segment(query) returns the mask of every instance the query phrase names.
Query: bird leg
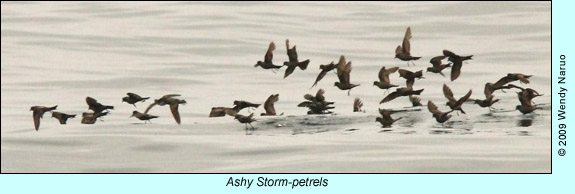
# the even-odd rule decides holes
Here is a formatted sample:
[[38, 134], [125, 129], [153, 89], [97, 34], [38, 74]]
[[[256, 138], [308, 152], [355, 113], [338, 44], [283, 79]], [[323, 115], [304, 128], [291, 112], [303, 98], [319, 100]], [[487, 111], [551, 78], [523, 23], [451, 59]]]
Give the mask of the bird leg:
[[135, 104], [131, 104], [136, 108], [137, 108]]
[[347, 93], [349, 97], [350, 95], [350, 93], [351, 89], [347, 91], [349, 92]]
[[416, 65], [413, 60], [411, 61], [414, 66], [416, 66]]
[[277, 74], [275, 69], [272, 69], [272, 72], [275, 74]]

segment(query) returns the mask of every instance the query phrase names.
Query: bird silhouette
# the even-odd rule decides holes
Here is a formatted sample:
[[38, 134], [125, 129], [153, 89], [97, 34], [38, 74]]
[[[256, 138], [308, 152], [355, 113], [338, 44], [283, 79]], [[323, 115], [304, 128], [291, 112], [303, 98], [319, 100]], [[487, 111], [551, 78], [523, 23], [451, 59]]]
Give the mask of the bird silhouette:
[[59, 112], [52, 112], [52, 117], [58, 119], [60, 124], [64, 125], [67, 124], [67, 120], [71, 118], [75, 118], [76, 115], [71, 115]]
[[150, 98], [148, 97], [141, 97], [141, 96], [134, 93], [129, 93], [131, 92], [127, 93], [127, 96], [122, 98], [122, 102], [127, 102], [125, 103], [131, 104], [135, 107], [136, 107], [135, 103], [140, 102], [144, 102]]
[[350, 91], [355, 87], [359, 86], [359, 84], [354, 84], [350, 83], [350, 73], [352, 70], [351, 60], [345, 65], [338, 65], [337, 71], [338, 79], [339, 77], [339, 82], [335, 82], [334, 85], [335, 86], [341, 90], [348, 90], [348, 96], [350, 95]]
[[275, 74], [275, 69], [279, 69], [284, 66], [282, 66], [274, 65], [272, 61], [273, 59], [273, 52], [276, 48], [275, 44], [274, 42], [270, 42], [268, 49], [264, 57], [264, 61], [257, 61], [257, 63], [253, 66], [256, 67], [260, 66], [264, 69], [272, 69], [274, 72]]
[[165, 95], [159, 99], [154, 100], [154, 103], [150, 104], [145, 111], [144, 114], [147, 114], [151, 108], [157, 105], [161, 106], [168, 105], [170, 106], [170, 109], [173, 116], [175, 120], [178, 125], [181, 124], [180, 114], [179, 113], [179, 109], [178, 111], [179, 104], [186, 104], [186, 102], [187, 101], [174, 98], [175, 97], [180, 96], [182, 95], [176, 94], [167, 94], [169, 95]]
[[403, 45], [398, 45], [395, 52], [395, 58], [397, 58], [403, 61], [407, 61], [408, 67], [410, 60], [414, 65], [416, 64], [412, 61], [420, 59], [422, 57], [415, 57], [411, 56], [410, 49], [410, 40], [412, 37], [411, 29], [412, 28], [408, 27], [404, 36], [404, 38], [402, 44]]
[[289, 41], [290, 40], [286, 39], [286, 43], [287, 55], [288, 55], [289, 61], [284, 62], [284, 66], [287, 66], [287, 68], [284, 75], [284, 79], [288, 77], [291, 73], [292, 74], [296, 67], [298, 67], [302, 70], [305, 70], [310, 62], [309, 59], [299, 62], [295, 44], [290, 50], [289, 45]]
[[39, 130], [40, 123], [40, 119], [42, 119], [45, 112], [47, 112], [55, 110], [59, 106], [57, 105], [52, 107], [38, 106], [32, 106], [29, 111], [33, 111], [33, 119], [36, 132], [37, 131]]
[[443, 52], [444, 56], [448, 57], [448, 60], [453, 63], [453, 65], [451, 71], [451, 81], [453, 81], [458, 78], [461, 73], [462, 63], [462, 62], [467, 60], [471, 60], [473, 55], [465, 56], [460, 56], [448, 50], [443, 50]]

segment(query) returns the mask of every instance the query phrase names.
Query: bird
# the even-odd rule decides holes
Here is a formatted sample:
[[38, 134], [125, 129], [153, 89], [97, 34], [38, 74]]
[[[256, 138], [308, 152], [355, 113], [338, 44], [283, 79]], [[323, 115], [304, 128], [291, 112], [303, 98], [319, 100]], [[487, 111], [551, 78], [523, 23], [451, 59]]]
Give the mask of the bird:
[[312, 86], [312, 88], [317, 85], [317, 83], [329, 72], [339, 67], [337, 66], [345, 65], [346, 63], [345, 57], [343, 55], [341, 56], [340, 57], [339, 62], [336, 64], [334, 64], [333, 60], [332, 62], [326, 65], [320, 65], [320, 69], [322, 70], [318, 75], [316, 79], [316, 80]]
[[379, 109], [379, 113], [383, 116], [382, 117], [378, 117], [376, 118], [376, 122], [380, 122], [381, 123], [383, 128], [389, 128], [395, 122], [403, 118], [404, 117], [400, 117], [396, 119], [391, 118], [391, 114], [395, 113], [395, 111], [393, 111], [385, 109]]
[[238, 106], [234, 106], [233, 108], [223, 107], [212, 107], [209, 117], [222, 117], [226, 115], [233, 116], [234, 116], [240, 111]]
[[360, 112], [364, 111], [362, 109], [363, 103], [359, 98], [355, 98], [353, 106], [353, 112]]
[[351, 60], [345, 65], [339, 65], [337, 69], [337, 75], [339, 79], [339, 82], [335, 82], [334, 85], [335, 86], [339, 88], [341, 90], [348, 90], [348, 96], [350, 95], [350, 91], [355, 87], [359, 86], [359, 84], [354, 84], [350, 83], [350, 73], [352, 70]]
[[255, 129], [252, 125], [251, 123], [255, 121], [256, 121], [253, 117], [254, 114], [252, 112], [249, 116], [245, 116], [240, 114], [235, 115], [234, 119], [239, 121], [241, 123], [245, 124], [246, 128], [246, 136], [248, 133], [247, 134], [248, 130], [247, 124], [248, 126], [248, 123], [251, 127], [250, 129], [253, 131]]
[[122, 98], [122, 102], [127, 102], [125, 103], [131, 104], [135, 107], [136, 107], [135, 103], [140, 102], [144, 102], [150, 98], [148, 97], [141, 97], [141, 96], [134, 93], [129, 92], [128, 94], [127, 92], [127, 96]]
[[452, 112], [455, 110], [451, 110], [447, 112], [443, 112], [439, 110], [437, 106], [431, 101], [428, 101], [427, 105], [429, 112], [430, 112], [432, 113], [432, 117], [435, 118], [438, 123], [442, 123], [442, 124], [451, 118], [451, 115], [448, 114]]
[[135, 117], [139, 119], [140, 120], [142, 120], [146, 122], [150, 122], [151, 124], [151, 119], [158, 118], [158, 116], [151, 115], [143, 113], [141, 113], [137, 111], [133, 111], [132, 115], [129, 117]]
[[84, 112], [82, 115], [83, 119], [82, 117], [81, 123], [84, 124], [95, 124], [98, 118], [108, 115], [109, 112], [105, 111], [107, 112], [96, 112], [92, 113]]
[[402, 44], [403, 45], [398, 45], [395, 52], [395, 58], [397, 58], [403, 61], [407, 61], [408, 67], [409, 65], [409, 61], [413, 61], [412, 62], [415, 66], [415, 63], [413, 63], [414, 60], [417, 60], [421, 58], [422, 57], [415, 57], [411, 56], [410, 51], [410, 40], [412, 37], [411, 29], [412, 28], [408, 27], [404, 36], [404, 38]]
[[66, 124], [68, 119], [73, 118], [75, 118], [76, 115], [71, 115], [59, 112], [52, 112], [52, 117], [58, 119], [60, 124], [64, 125]]
[[505, 85], [515, 81], [519, 81], [526, 84], [530, 83], [529, 78], [533, 76], [531, 75], [526, 75], [519, 73], [508, 73], [508, 74], [500, 79], [495, 83], [488, 82], [486, 85], [486, 89], [490, 90], [491, 93], [495, 92], [496, 90], [500, 90], [513, 88], [513, 86], [511, 86]]
[[291, 73], [292, 74], [296, 67], [298, 67], [302, 70], [305, 70], [310, 62], [309, 59], [299, 62], [295, 44], [290, 50], [289, 45], [289, 39], [286, 39], [286, 43], [287, 55], [288, 55], [289, 61], [284, 62], [284, 66], [287, 66], [287, 68], [284, 75], [284, 79], [288, 77]]
[[275, 108], [273, 104], [279, 100], [279, 94], [273, 94], [268, 97], [264, 104], [264, 108], [266, 112], [265, 113], [261, 113], [261, 116], [275, 116], [276, 114]]
[[56, 105], [52, 107], [38, 106], [32, 106], [29, 111], [33, 111], [33, 119], [36, 132], [37, 131], [39, 130], [40, 123], [40, 119], [43, 118], [43, 114], [46, 112], [52, 111], [57, 109], [58, 105]]
[[387, 90], [394, 87], [398, 87], [398, 85], [394, 85], [390, 83], [390, 80], [389, 75], [396, 72], [399, 68], [400, 67], [394, 67], [387, 69], [386, 68], [384, 65], [380, 70], [378, 74], [379, 81], [374, 81], [374, 84], [372, 85], [376, 86], [381, 89], [386, 89], [386, 93], [387, 91]]
[[109, 109], [114, 109], [114, 106], [107, 105], [103, 105], [93, 98], [88, 96], [87, 98], [86, 96], [86, 102], [88, 105], [90, 110], [93, 110], [95, 112], [102, 112]]
[[306, 107], [309, 109], [308, 114], [329, 114], [333, 112], [327, 110], [332, 109], [335, 107], [329, 105], [331, 105], [335, 103], [333, 102], [329, 102], [325, 100], [325, 95], [324, 97], [325, 92], [323, 89], [319, 89], [315, 96], [314, 96], [310, 94], [305, 94], [304, 97], [307, 101], [302, 102], [297, 106], [300, 107]]
[[422, 70], [415, 72], [415, 73], [408, 70], [403, 69], [399, 69], [398, 71], [400, 76], [406, 79], [406, 83], [407, 87], [412, 87], [415, 81], [415, 78], [421, 79], [425, 77], [422, 76]]
[[422, 106], [424, 106], [421, 103], [421, 99], [419, 97], [415, 96], [409, 96], [409, 99], [412, 104], [413, 107]]
[[521, 104], [516, 106], [516, 110], [519, 110], [521, 113], [526, 114], [530, 113], [539, 108], [535, 106], [535, 105], [532, 100], [536, 97], [542, 96], [542, 94], [540, 94], [536, 91], [534, 89], [528, 88], [523, 88], [509, 83], [509, 87], [514, 88], [516, 88], [520, 90], [520, 92], [517, 92], [518, 98]]
[[457, 100], [454, 97], [454, 95], [451, 89], [445, 84], [443, 86], [443, 91], [444, 95], [448, 100], [449, 101], [445, 104], [448, 106], [453, 110], [457, 110], [463, 113], [464, 114], [466, 114], [464, 110], [461, 108], [462, 104], [468, 100], [472, 93], [472, 92], [471, 88], [468, 93], [464, 96]]
[[485, 86], [484, 91], [485, 99], [481, 100], [482, 99], [469, 99], [479, 106], [484, 108], [487, 107], [489, 108], [490, 113], [492, 113], [492, 108], [491, 106], [499, 101], [499, 99], [494, 99], [493, 90], [490, 89], [490, 87], [489, 83], [486, 83]]
[[421, 93], [424, 89], [417, 90], [413, 90], [412, 87], [400, 87], [402, 88], [397, 88], [396, 91], [393, 92], [389, 94], [381, 101], [380, 100], [380, 104], [388, 102], [398, 97], [403, 96], [420, 95]]
[[462, 62], [467, 60], [471, 60], [473, 55], [465, 56], [460, 56], [448, 50], [443, 50], [443, 52], [444, 56], [448, 57], [448, 60], [453, 63], [453, 65], [451, 71], [451, 81], [453, 81], [458, 78], [461, 72], [462, 64]]
[[275, 69], [279, 69], [284, 66], [274, 65], [272, 61], [273, 57], [273, 52], [276, 48], [276, 47], [274, 42], [270, 42], [268, 49], [264, 57], [264, 61], [257, 61], [257, 63], [253, 66], [256, 67], [260, 66], [264, 69], [272, 69], [274, 72], [275, 74]]
[[430, 62], [433, 66], [432, 67], [428, 67], [426, 72], [438, 73], [439, 74], [445, 77], [445, 76], [442, 72], [442, 70], [446, 68], [451, 67], [451, 63], [446, 64], [442, 64], [442, 60], [446, 58], [446, 56], [436, 56], [431, 59]]
[[156, 105], [162, 106], [166, 105], [170, 105], [170, 109], [175, 120], [178, 125], [182, 123], [181, 122], [180, 115], [178, 110], [179, 104], [186, 104], [186, 102], [187, 101], [174, 98], [175, 97], [180, 96], [182, 95], [176, 94], [167, 94], [169, 95], [165, 95], [159, 99], [155, 99], [153, 103], [148, 106], [144, 113], [144, 115], [148, 113], [150, 109]]

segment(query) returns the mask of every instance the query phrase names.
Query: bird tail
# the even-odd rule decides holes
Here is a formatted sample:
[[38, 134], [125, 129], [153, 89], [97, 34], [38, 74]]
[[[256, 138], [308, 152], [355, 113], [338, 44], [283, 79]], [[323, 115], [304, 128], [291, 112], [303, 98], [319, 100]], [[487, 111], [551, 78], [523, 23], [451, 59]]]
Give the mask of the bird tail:
[[471, 60], [473, 56], [474, 55], [471, 55], [467, 56], [463, 56], [461, 57], [462, 61], [469, 60]]
[[112, 109], [113, 111], [114, 107], [115, 106], [106, 106], [103, 108], [108, 109]]
[[49, 111], [52, 111], [57, 109], [58, 105], [51, 107], [47, 110]]
[[75, 115], [68, 115], [68, 118], [75, 118], [77, 116]]
[[289, 50], [289, 39], [286, 39], [286, 50]]
[[417, 60], [421, 58], [422, 57], [412, 57], [412, 60]]
[[420, 95], [424, 89], [419, 89], [421, 90], [417, 90], [413, 92], [413, 94], [418, 95]]
[[299, 62], [298, 65], [298, 67], [302, 70], [308, 69], [307, 68], [307, 67], [310, 61], [308, 58], [307, 60]]
[[144, 102], [144, 101], [149, 99], [151, 97], [144, 97], [146, 98], [142, 98], [142, 102]]

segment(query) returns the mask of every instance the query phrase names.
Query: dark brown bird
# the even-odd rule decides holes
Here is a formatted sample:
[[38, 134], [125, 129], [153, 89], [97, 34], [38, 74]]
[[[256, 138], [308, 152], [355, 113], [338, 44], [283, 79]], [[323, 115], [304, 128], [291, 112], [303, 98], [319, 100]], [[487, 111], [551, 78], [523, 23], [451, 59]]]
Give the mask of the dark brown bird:
[[254, 114], [252, 112], [249, 116], [245, 116], [240, 114], [235, 115], [235, 117], [234, 119], [239, 121], [241, 123], [245, 124], [246, 128], [246, 136], [248, 133], [247, 134], [248, 129], [247, 125], [249, 124], [251, 128], [249, 129], [253, 130], [255, 129], [252, 125], [251, 123], [255, 121], [256, 121], [253, 117]]
[[66, 124], [68, 119], [73, 118], [75, 118], [76, 115], [69, 115], [64, 113], [58, 112], [52, 112], [52, 117], [58, 119], [60, 124], [64, 125]]
[[462, 64], [462, 62], [467, 60], [471, 60], [473, 55], [465, 56], [461, 56], [457, 55], [452, 52], [447, 50], [443, 50], [443, 52], [444, 56], [448, 57], [448, 60], [453, 63], [453, 65], [451, 71], [451, 81], [453, 81], [458, 78], [461, 72]]
[[320, 65], [320, 69], [322, 70], [318, 76], [317, 76], [316, 80], [312, 86], [312, 88], [317, 85], [317, 84], [328, 72], [333, 70], [337, 68], [337, 67], [341, 65], [345, 65], [346, 63], [345, 57], [343, 55], [341, 56], [340, 57], [339, 62], [336, 64], [334, 64], [333, 60], [330, 64], [324, 65]]
[[387, 69], [386, 68], [384, 65], [380, 70], [378, 74], [379, 81], [374, 81], [374, 85], [380, 88], [381, 89], [386, 89], [386, 93], [387, 91], [387, 90], [394, 87], [398, 87], [398, 85], [394, 85], [390, 83], [390, 80], [389, 75], [396, 72], [399, 68], [400, 67], [394, 67]]
[[334, 104], [334, 102], [329, 102], [325, 100], [325, 95], [324, 97], [325, 92], [323, 89], [319, 89], [315, 96], [308, 94], [304, 95], [304, 97], [307, 101], [302, 102], [297, 106], [300, 107], [306, 107], [309, 109], [308, 114], [330, 114], [331, 112], [327, 110], [335, 108], [330, 106], [328, 106]]
[[451, 110], [447, 112], [441, 112], [438, 108], [432, 101], [428, 101], [427, 105], [429, 112], [433, 113], [432, 114], [432, 117], [434, 117], [438, 123], [442, 123], [442, 124], [451, 118], [451, 115], [448, 114], [454, 111], [452, 110]]
[[226, 115], [233, 116], [234, 116], [240, 111], [238, 106], [234, 106], [233, 108], [223, 107], [213, 107], [211, 110], [209, 117], [222, 117]]
[[289, 41], [290, 40], [286, 39], [286, 45], [287, 53], [289, 60], [289, 61], [284, 62], [284, 66], [287, 66], [287, 68], [284, 75], [284, 79], [290, 75], [291, 74], [292, 74], [296, 67], [298, 67], [302, 70], [305, 70], [310, 62], [309, 59], [299, 62], [295, 44], [290, 50], [289, 45]]
[[265, 113], [261, 113], [261, 116], [275, 116], [276, 114], [275, 108], [273, 104], [279, 100], [279, 94], [273, 94], [268, 97], [264, 104], [264, 108], [266, 112]]
[[400, 77], [402, 77], [406, 79], [406, 86], [408, 87], [412, 87], [415, 81], [415, 78], [420, 79], [424, 78], [422, 75], [422, 70], [415, 72], [415, 73], [408, 70], [403, 69], [399, 69], [399, 73]]
[[380, 104], [388, 102], [398, 97], [403, 96], [420, 95], [421, 93], [424, 89], [416, 90], [415, 91], [410, 87], [403, 87], [401, 88], [397, 88], [396, 91], [393, 92], [389, 94], [383, 99], [380, 102]]
[[537, 109], [539, 108], [537, 107], [536, 107], [532, 101], [535, 97], [542, 96], [542, 94], [540, 94], [536, 91], [530, 88], [526, 88], [526, 89], [509, 83], [509, 87], [514, 88], [520, 89], [522, 91], [518, 92], [517, 91], [518, 98], [521, 104], [516, 106], [516, 110], [518, 110], [524, 114], [527, 114], [532, 112]]
[[433, 66], [427, 68], [427, 72], [437, 73], [445, 77], [445, 76], [442, 72], [442, 70], [446, 68], [451, 67], [451, 64], [442, 64], [442, 60], [447, 57], [445, 56], [436, 56], [438, 57], [433, 57], [430, 61], [430, 62]]
[[150, 98], [148, 97], [144, 97], [146, 98], [141, 97], [141, 96], [134, 93], [127, 93], [127, 96], [122, 98], [122, 102], [127, 102], [125, 103], [131, 104], [135, 107], [136, 107], [135, 103], [140, 102], [146, 102], [144, 101]]
[[158, 116], [151, 115], [143, 113], [141, 113], [137, 111], [133, 111], [133, 114], [129, 117], [135, 117], [139, 119], [140, 120], [142, 120], [146, 122], [150, 122], [151, 124], [151, 119], [158, 118]]
[[150, 109], [156, 105], [162, 106], [166, 105], [170, 105], [170, 109], [175, 120], [177, 124], [181, 124], [181, 122], [180, 115], [178, 110], [179, 104], [186, 104], [186, 102], [187, 101], [174, 98], [175, 97], [180, 96], [182, 95], [176, 94], [168, 94], [170, 95], [165, 95], [159, 99], [154, 100], [154, 103], [149, 105], [147, 109], [145, 110], [144, 114], [148, 113]]
[[359, 98], [355, 98], [353, 108], [353, 112], [360, 112], [364, 111], [362, 109], [363, 103]]
[[338, 79], [339, 77], [339, 82], [335, 82], [334, 85], [335, 86], [339, 88], [341, 90], [348, 90], [348, 96], [350, 95], [350, 91], [355, 87], [359, 86], [359, 84], [351, 84], [350, 81], [350, 73], [352, 70], [351, 60], [345, 65], [338, 65], [337, 71]]
[[506, 84], [516, 81], [521, 81], [519, 82], [527, 84], [530, 83], [529, 78], [533, 76], [531, 75], [526, 75], [518, 73], [508, 73], [508, 74], [500, 79], [495, 83], [494, 84], [489, 82], [486, 85], [486, 89], [489, 89], [491, 93], [495, 92], [497, 90], [507, 89], [514, 88], [511, 86], [506, 86]]
[[466, 95], [462, 97], [458, 100], [455, 99], [452, 91], [445, 83], [443, 86], [443, 91], [444, 95], [448, 100], [449, 101], [445, 104], [448, 106], [453, 110], [457, 110], [463, 113], [464, 114], [466, 114], [464, 110], [461, 109], [462, 104], [468, 100], [472, 93], [472, 90], [469, 90], [469, 91]]
[[82, 117], [81, 123], [84, 124], [95, 124], [95, 123], [100, 117], [108, 115], [109, 112], [100, 112], [90, 113], [84, 112], [82, 115], [83, 119]]
[[40, 123], [40, 119], [42, 119], [45, 112], [56, 110], [56, 109], [58, 105], [52, 107], [38, 106], [32, 106], [29, 111], [33, 111], [33, 118], [35, 129], [37, 132], [39, 129]]
[[[270, 42], [268, 49], [264, 57], [264, 61], [257, 61], [257, 63], [253, 66], [255, 67], [261, 66], [263, 69], [273, 69], [271, 70], [279, 69], [284, 66], [282, 66], [274, 65], [272, 61], [273, 59], [273, 52], [276, 48], [274, 42]], [[274, 72], [275, 74], [275, 71]]]
[[410, 102], [411, 102], [413, 107], [422, 106], [424, 106], [421, 103], [421, 99], [419, 97], [413, 96], [409, 96]]
[[404, 36], [404, 37], [401, 47], [399, 44], [397, 47], [395, 53], [395, 58], [397, 58], [403, 61], [407, 61], [408, 67], [409, 65], [409, 61], [411, 61], [414, 65], [416, 64], [412, 61], [420, 59], [422, 57], [415, 57], [411, 56], [410, 51], [410, 40], [412, 37], [411, 29], [412, 28], [408, 27]]
[[493, 91], [490, 87], [489, 83], [487, 83], [486, 82], [484, 91], [485, 99], [481, 100], [482, 99], [469, 99], [479, 106], [484, 108], [487, 107], [489, 108], [490, 113], [492, 113], [492, 108], [491, 106], [499, 101], [499, 99], [494, 99], [493, 92]]
[[393, 123], [403, 118], [404, 117], [400, 117], [396, 119], [393, 119], [390, 115], [396, 112], [384, 109], [379, 109], [379, 111], [382, 116], [383, 117], [378, 117], [376, 118], [376, 122], [380, 122], [381, 123], [383, 128], [387, 128], [391, 127]]
[[90, 110], [93, 110], [95, 112], [102, 112], [109, 109], [114, 109], [114, 106], [106, 105], [104, 105], [98, 102], [94, 98], [88, 97], [86, 97], [86, 102], [88, 105]]

